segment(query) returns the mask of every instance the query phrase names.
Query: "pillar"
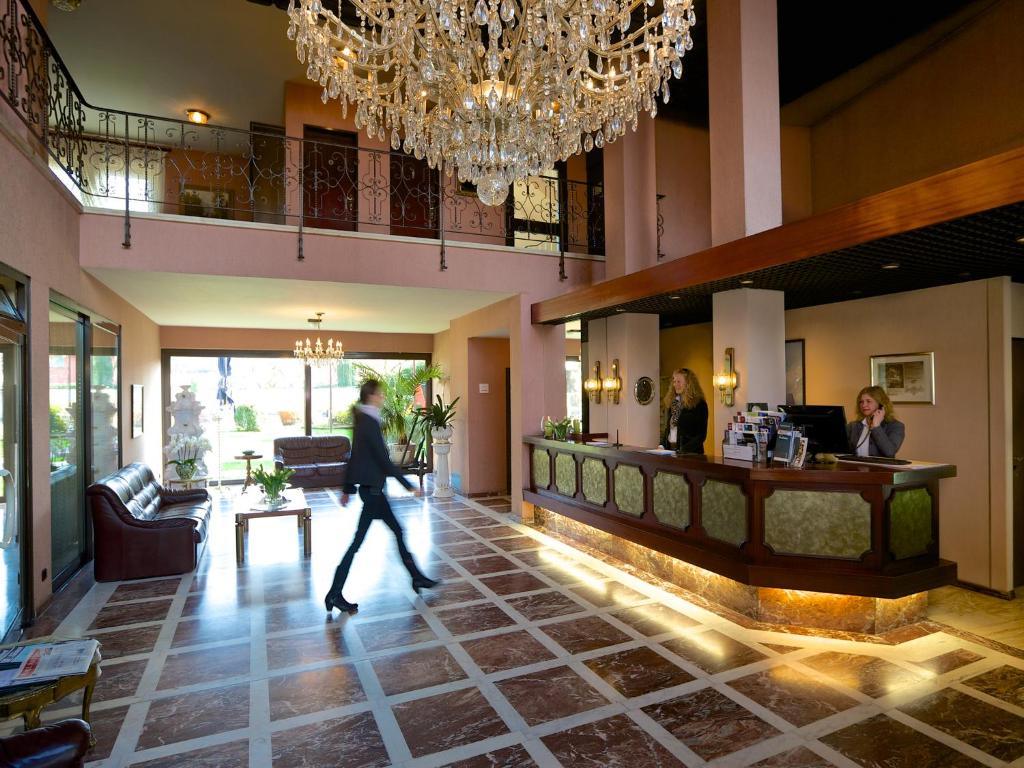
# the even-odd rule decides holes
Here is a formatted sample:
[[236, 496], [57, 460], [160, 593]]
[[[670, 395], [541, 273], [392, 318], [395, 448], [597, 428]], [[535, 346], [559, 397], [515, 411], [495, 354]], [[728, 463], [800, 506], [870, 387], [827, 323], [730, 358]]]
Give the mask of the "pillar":
[[604, 148], [605, 228], [605, 271], [606, 279], [622, 276], [655, 265], [657, 261], [657, 200], [656, 145], [654, 120], [645, 114], [639, 117], [637, 131], [627, 130], [626, 134]]

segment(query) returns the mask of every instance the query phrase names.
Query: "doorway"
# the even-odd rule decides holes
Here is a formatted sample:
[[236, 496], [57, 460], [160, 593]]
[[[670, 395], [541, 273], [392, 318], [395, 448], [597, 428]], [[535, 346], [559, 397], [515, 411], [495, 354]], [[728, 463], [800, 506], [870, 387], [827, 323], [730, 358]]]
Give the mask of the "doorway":
[[359, 220], [358, 199], [359, 160], [357, 134], [344, 131], [333, 131], [305, 125], [303, 148], [303, 226], [348, 231], [355, 231]]
[[1012, 429], [1013, 512], [1013, 583], [1015, 587], [1024, 586], [1024, 338], [1012, 338], [1012, 400], [1013, 406]]

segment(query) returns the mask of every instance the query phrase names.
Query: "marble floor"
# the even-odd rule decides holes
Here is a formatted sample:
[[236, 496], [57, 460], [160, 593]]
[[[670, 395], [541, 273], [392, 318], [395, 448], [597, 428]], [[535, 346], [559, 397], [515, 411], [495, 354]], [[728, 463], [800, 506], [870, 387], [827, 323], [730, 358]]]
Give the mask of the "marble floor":
[[[313, 555], [305, 559], [293, 517], [252, 521], [245, 565], [235, 565], [232, 507], [239, 502], [237, 489], [217, 496], [209, 548], [196, 574], [135, 582], [86, 584], [87, 592], [60, 596], [38, 628], [57, 637], [95, 636], [105, 655], [92, 715], [97, 741], [88, 766], [190, 767], [484, 766], [796, 766], [945, 768], [949, 766], [1024, 766], [1024, 651], [936, 621], [886, 639], [791, 634], [738, 624], [674, 589], [668, 590], [508, 519], [508, 499], [434, 501], [396, 493], [392, 502], [405, 526], [410, 547], [427, 573], [445, 582], [421, 599], [413, 593], [386, 528], [373, 525], [344, 595], [361, 606], [357, 615], [325, 617], [322, 598], [357, 520], [358, 501], [342, 510], [335, 490], [313, 491]], [[76, 714], [75, 698], [45, 712], [50, 721]], [[949, 616], [957, 614], [954, 594], [942, 598]]]

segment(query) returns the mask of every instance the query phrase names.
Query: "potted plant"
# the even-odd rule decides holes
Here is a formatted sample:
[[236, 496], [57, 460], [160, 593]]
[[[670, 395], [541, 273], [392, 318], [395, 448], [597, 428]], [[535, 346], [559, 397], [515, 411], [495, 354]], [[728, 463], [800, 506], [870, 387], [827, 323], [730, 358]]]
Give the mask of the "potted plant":
[[187, 436], [175, 435], [175, 439], [172, 440], [171, 453], [176, 457], [167, 461], [165, 466], [174, 466], [178, 479], [186, 482], [195, 478], [199, 470], [202, 457], [210, 448], [209, 441], [200, 436]]
[[284, 501], [282, 493], [287, 486], [287, 482], [294, 473], [294, 470], [288, 467], [280, 467], [268, 472], [260, 465], [252, 474], [254, 482], [261, 487], [264, 493], [266, 503], [272, 506]]
[[380, 372], [366, 365], [355, 364], [360, 384], [371, 378], [380, 381], [384, 398], [380, 408], [380, 418], [381, 428], [386, 440], [392, 443], [392, 461], [398, 460], [410, 438], [409, 429], [414, 412], [416, 393], [432, 379], [441, 378], [444, 374], [441, 366], [420, 364], [410, 368], [401, 368], [395, 371]]
[[442, 396], [438, 394], [435, 402], [429, 405], [416, 408], [414, 412], [420, 416], [425, 429], [429, 429], [434, 440], [450, 440], [453, 429], [453, 422], [455, 414], [455, 405], [460, 400], [459, 396], [446, 405], [443, 401]]

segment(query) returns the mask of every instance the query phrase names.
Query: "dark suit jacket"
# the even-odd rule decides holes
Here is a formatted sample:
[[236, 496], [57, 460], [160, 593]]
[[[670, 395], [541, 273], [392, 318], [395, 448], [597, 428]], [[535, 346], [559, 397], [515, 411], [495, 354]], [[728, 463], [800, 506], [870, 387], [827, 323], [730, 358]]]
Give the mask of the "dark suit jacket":
[[361, 485], [382, 489], [388, 476], [395, 477], [408, 491], [414, 488], [391, 461], [378, 421], [357, 407], [354, 411], [354, 426], [351, 456], [347, 465], [345, 481], [343, 488], [344, 492], [351, 494], [355, 492], [355, 485]]
[[677, 443], [670, 444], [669, 437], [671, 425], [671, 409], [667, 410], [660, 443], [666, 448], [676, 450], [682, 453], [704, 454], [704, 444], [707, 434], [707, 426], [709, 415], [707, 403], [703, 400], [691, 409], [683, 408], [680, 413], [677, 425]]
[[[875, 456], [894, 457], [905, 439], [905, 426], [897, 420], [883, 421], [880, 426], [871, 430], [869, 441], [869, 455]], [[856, 453], [856, 448], [862, 438], [865, 427], [862, 421], [847, 423], [847, 431], [850, 453]]]

